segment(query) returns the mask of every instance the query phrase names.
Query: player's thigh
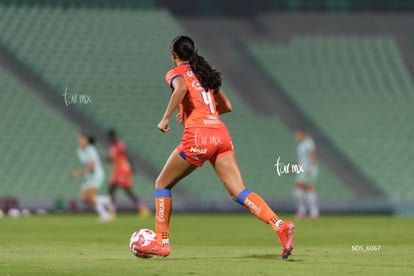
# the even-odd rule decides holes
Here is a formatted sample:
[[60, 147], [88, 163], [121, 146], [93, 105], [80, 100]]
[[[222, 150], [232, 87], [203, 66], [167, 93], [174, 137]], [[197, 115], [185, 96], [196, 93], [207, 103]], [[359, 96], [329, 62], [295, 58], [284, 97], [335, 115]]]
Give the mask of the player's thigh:
[[240, 170], [234, 152], [231, 152], [219, 158], [212, 163], [212, 165], [217, 175], [222, 183], [233, 199], [237, 198], [237, 197], [245, 188]]
[[296, 182], [296, 187], [306, 191], [310, 191], [315, 190], [315, 185], [312, 183], [307, 183], [299, 181], [300, 182]]
[[307, 191], [314, 191], [316, 189], [316, 185], [312, 183], [305, 183], [304, 185], [304, 189]]
[[93, 203], [96, 195], [97, 193], [97, 188], [93, 187], [89, 187], [82, 190], [82, 197], [83, 201], [91, 203]]
[[193, 172], [197, 167], [184, 160], [178, 153], [175, 148], [167, 160], [165, 164], [156, 181], [156, 188], [159, 189], [171, 188], [179, 181], [186, 176]]

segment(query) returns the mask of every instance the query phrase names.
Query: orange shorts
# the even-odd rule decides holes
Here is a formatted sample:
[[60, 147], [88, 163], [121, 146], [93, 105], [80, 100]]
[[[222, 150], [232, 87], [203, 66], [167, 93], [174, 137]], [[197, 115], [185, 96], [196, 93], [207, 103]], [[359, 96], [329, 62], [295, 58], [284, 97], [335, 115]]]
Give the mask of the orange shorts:
[[113, 172], [110, 179], [110, 185], [122, 187], [130, 187], [132, 184], [132, 174], [130, 170], [121, 170], [117, 171], [113, 171]]
[[226, 126], [219, 128], [207, 128], [199, 127], [201, 128], [193, 127], [185, 128], [180, 145], [177, 147], [177, 151], [182, 158], [191, 164], [200, 167], [208, 160], [210, 163], [214, 163], [219, 158], [233, 152], [234, 150], [231, 137]]

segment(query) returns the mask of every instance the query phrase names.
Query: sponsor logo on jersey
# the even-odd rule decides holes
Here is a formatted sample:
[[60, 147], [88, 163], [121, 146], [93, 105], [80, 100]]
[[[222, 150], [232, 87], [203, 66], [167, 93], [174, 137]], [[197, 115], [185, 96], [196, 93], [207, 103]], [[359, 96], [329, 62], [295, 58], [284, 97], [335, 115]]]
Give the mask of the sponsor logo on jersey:
[[206, 154], [207, 152], [207, 148], [202, 148], [202, 149], [195, 147], [191, 147], [190, 150], [190, 152], [198, 153], [199, 154]]
[[217, 120], [214, 120], [204, 119], [203, 122], [205, 125], [218, 124], [222, 123], [220, 122], [222, 121], [215, 119]]
[[198, 91], [204, 91], [204, 88], [201, 87], [201, 85], [197, 79], [193, 81], [192, 82], [192, 88]]

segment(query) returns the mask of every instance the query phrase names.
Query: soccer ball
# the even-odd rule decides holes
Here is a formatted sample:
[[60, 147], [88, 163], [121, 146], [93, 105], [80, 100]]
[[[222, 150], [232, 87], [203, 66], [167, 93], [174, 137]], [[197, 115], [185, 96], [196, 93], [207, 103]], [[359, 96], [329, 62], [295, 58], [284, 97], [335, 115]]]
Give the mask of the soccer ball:
[[153, 254], [145, 254], [141, 252], [136, 250], [135, 247], [137, 245], [146, 246], [150, 244], [152, 242], [156, 242], [157, 238], [157, 236], [155, 232], [149, 229], [141, 229], [134, 232], [131, 237], [130, 240], [129, 246], [131, 251], [134, 256], [141, 258], [150, 258], [154, 256]]

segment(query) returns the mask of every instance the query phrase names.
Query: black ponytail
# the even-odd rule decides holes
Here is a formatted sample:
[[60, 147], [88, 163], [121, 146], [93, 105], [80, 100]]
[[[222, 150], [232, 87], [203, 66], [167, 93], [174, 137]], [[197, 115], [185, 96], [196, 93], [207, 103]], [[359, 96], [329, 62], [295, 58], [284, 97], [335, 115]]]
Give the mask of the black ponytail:
[[181, 60], [185, 61], [189, 61], [191, 68], [201, 85], [205, 90], [216, 89], [220, 87], [222, 83], [221, 73], [214, 69], [202, 56], [198, 55], [197, 51], [195, 48], [193, 40], [187, 36], [179, 36], [173, 40], [172, 44], [171, 49]]

